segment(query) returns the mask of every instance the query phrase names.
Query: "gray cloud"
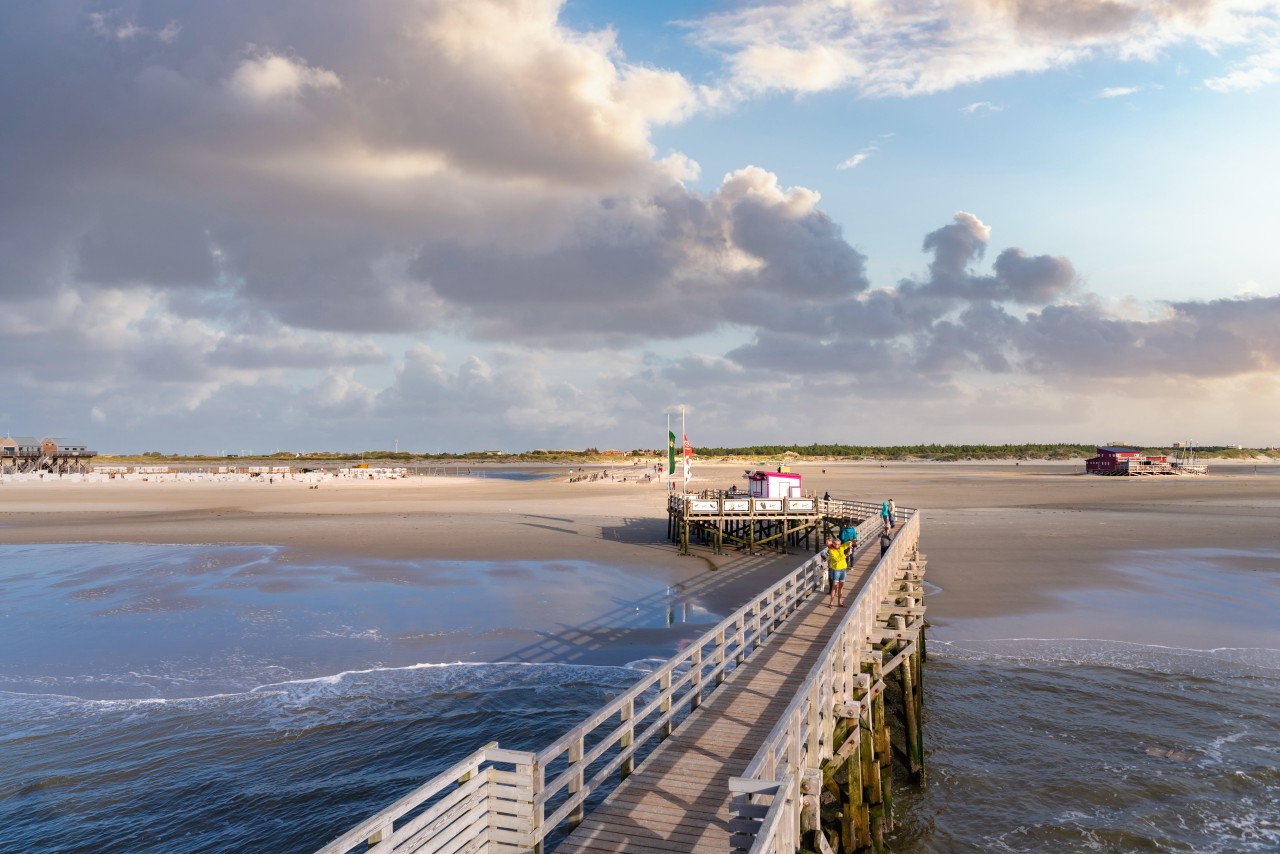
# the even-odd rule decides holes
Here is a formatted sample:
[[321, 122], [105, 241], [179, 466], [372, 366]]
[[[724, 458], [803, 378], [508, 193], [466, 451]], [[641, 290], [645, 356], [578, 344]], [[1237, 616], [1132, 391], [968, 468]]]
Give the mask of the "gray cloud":
[[994, 264], [995, 275], [974, 275], [970, 270], [971, 264], [984, 256], [991, 230], [971, 213], [959, 212], [952, 223], [926, 235], [923, 245], [924, 250], [934, 252], [934, 258], [929, 267], [930, 278], [924, 283], [904, 282], [904, 290], [915, 296], [970, 300], [1010, 301], [1022, 304], [1044, 304], [1068, 293], [1077, 284], [1074, 270], [1068, 259], [1044, 255], [1032, 257], [1019, 248], [1010, 248], [1000, 253]]
[[563, 347], [594, 347], [610, 341], [623, 345], [654, 337], [680, 338], [726, 324], [804, 327], [811, 324], [814, 310], [866, 288], [865, 259], [845, 241], [840, 229], [826, 214], [813, 208], [817, 197], [805, 190], [779, 188], [774, 174], [750, 167], [729, 175], [720, 189], [705, 198], [671, 186], [638, 208], [636, 202], [604, 202], [573, 243], [542, 251], [512, 250], [479, 251], [453, 243], [425, 246], [408, 269], [454, 306], [467, 312], [479, 333], [504, 340], [521, 339]]
[[[1280, 297], [1171, 303], [1150, 318], [1133, 318], [1133, 309], [1113, 312], [1095, 295], [1075, 293], [1078, 283], [1071, 263], [1063, 257], [1030, 254], [1018, 248], [1003, 249], [987, 275], [976, 268], [991, 238], [991, 229], [973, 214], [959, 213], [952, 222], [928, 234], [921, 247], [932, 255], [926, 279], [905, 279], [894, 288], [844, 295], [803, 334], [774, 329], [757, 331], [752, 341], [729, 352], [726, 356], [750, 372], [793, 372], [810, 376], [847, 374], [850, 387], [871, 395], [877, 390], [862, 385], [861, 369], [869, 364], [938, 392], [966, 375], [1072, 378], [1179, 376], [1198, 378], [1235, 376], [1273, 369], [1280, 361], [1280, 346], [1272, 330], [1280, 327]], [[1013, 306], [1024, 306], [1022, 315], [1009, 311]]]
[[1280, 345], [1271, 330], [1280, 327], [1280, 297], [1172, 304], [1167, 316], [1151, 320], [1136, 320], [1107, 316], [1092, 305], [1051, 306], [1027, 318], [1017, 343], [1028, 368], [1038, 373], [1101, 376], [1120, 372], [1129, 377], [1152, 376], [1223, 377], [1258, 371], [1274, 370], [1280, 363]]

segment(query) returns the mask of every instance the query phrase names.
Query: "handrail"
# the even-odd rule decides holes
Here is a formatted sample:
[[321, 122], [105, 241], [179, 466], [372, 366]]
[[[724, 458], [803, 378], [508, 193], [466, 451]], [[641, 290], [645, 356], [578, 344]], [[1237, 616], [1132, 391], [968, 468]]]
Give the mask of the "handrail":
[[[405, 828], [394, 825], [434, 798], [447, 797], [446, 790], [465, 777], [468, 783], [494, 761], [510, 761], [517, 755], [530, 766], [529, 790], [532, 821], [528, 848], [540, 844], [549, 832], [568, 819], [579, 816], [585, 800], [614, 774], [630, 772], [638, 749], [658, 735], [668, 734], [685, 708], [696, 709], [732, 668], [741, 664], [760, 648], [797, 608], [801, 600], [823, 584], [825, 554], [815, 555], [764, 591], [560, 738], [537, 753], [499, 752], [505, 759], [494, 760], [497, 743], [481, 749], [322, 848], [318, 854], [344, 854], [358, 844], [369, 843], [369, 852], [382, 852], [382, 844], [401, 845], [408, 839]], [[444, 842], [427, 837], [413, 840], [422, 852], [434, 851]], [[600, 768], [591, 767], [615, 746], [619, 752]], [[563, 761], [564, 767], [548, 782], [547, 771]], [[598, 731], [616, 716], [618, 724], [602, 734]], [[600, 737], [589, 750], [583, 749], [588, 738]], [[414, 819], [415, 834], [424, 831]], [[656, 697], [645, 696], [656, 688]]]
[[[833, 755], [834, 718], [832, 712], [836, 704], [856, 701], [870, 708], [870, 677], [861, 672], [863, 651], [876, 624], [877, 613], [894, 581], [894, 571], [919, 539], [919, 511], [899, 509], [899, 516], [906, 518], [889, 549], [880, 559], [825, 646], [817, 662], [741, 776], [730, 780], [730, 791], [749, 793], [753, 782], [782, 780], [789, 775], [817, 769]], [[775, 839], [777, 826], [761, 824], [750, 852], [783, 850]], [[735, 800], [737, 810], [751, 804], [751, 794], [741, 794]], [[861, 697], [855, 697], [854, 685], [861, 687]]]
[[[661, 732], [669, 732], [678, 711], [688, 704], [691, 710], [701, 703], [711, 678], [718, 685], [730, 669], [729, 660], [731, 655], [735, 666], [747, 660], [797, 608], [800, 600], [820, 586], [825, 556], [815, 555], [699, 638], [575, 728], [538, 753], [539, 768], [546, 769], [565, 756], [567, 767], [544, 788], [534, 805], [542, 809], [564, 792], [565, 799], [546, 820], [547, 831], [579, 811], [586, 799], [616, 772], [621, 772], [639, 747]], [[576, 751], [574, 756], [569, 756], [572, 746], [581, 744], [615, 714], [621, 723], [594, 746], [591, 752]], [[583, 779], [585, 768], [615, 745], [620, 751], [588, 780]], [[635, 701], [657, 685], [660, 693], [635, 714], [623, 718], [623, 710], [635, 711]], [[687, 665], [687, 672], [676, 680], [676, 672]], [[636, 738], [635, 727], [646, 723], [646, 727]]]
[[[699, 707], [733, 669], [750, 659], [813, 592], [825, 589], [826, 551], [813, 556], [759, 594], [554, 742], [537, 752], [499, 750], [496, 743], [485, 746], [326, 845], [318, 854], [346, 854], [358, 845], [369, 854], [384, 854], [404, 845], [421, 854], [454, 850], [462, 833], [473, 833], [478, 842], [489, 841], [492, 850], [538, 850], [545, 839], [564, 823], [576, 824], [583, 817], [586, 800], [616, 775], [625, 778], [637, 766], [637, 756], [647, 744], [670, 733], [681, 716]], [[875, 510], [858, 525], [859, 550], [867, 547], [883, 525], [876, 505], [859, 502], [843, 503]], [[798, 771], [797, 763], [772, 763], [769, 779], [783, 780], [788, 767]], [[865, 598], [865, 592], [857, 597], [840, 626], [847, 626]], [[789, 716], [807, 691], [803, 691], [788, 708]], [[495, 765], [515, 765], [515, 771], [497, 769]], [[867, 583], [873, 586], [879, 566]]]

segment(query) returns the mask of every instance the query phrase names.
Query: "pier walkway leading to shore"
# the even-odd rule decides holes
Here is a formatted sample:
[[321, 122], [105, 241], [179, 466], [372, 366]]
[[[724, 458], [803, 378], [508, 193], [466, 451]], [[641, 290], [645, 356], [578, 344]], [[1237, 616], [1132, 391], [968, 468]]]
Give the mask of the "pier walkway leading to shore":
[[[923, 657], [923, 556], [918, 554], [919, 513], [905, 510], [888, 552], [882, 557], [876, 542], [882, 526], [877, 515], [859, 523], [860, 548], [849, 574], [844, 608], [827, 606], [825, 553], [817, 554], [541, 752], [511, 751], [489, 744], [323, 848], [319, 854], [553, 850], [567, 854], [597, 852], [796, 851], [803, 833], [844, 840], [839, 850], [862, 850], [880, 842], [891, 825], [891, 764], [894, 752], [885, 715], [886, 675], [898, 671], [902, 744], [895, 749], [914, 779], [922, 779], [920, 667]], [[818, 798], [823, 786], [843, 791], [840, 825], [823, 831]]]

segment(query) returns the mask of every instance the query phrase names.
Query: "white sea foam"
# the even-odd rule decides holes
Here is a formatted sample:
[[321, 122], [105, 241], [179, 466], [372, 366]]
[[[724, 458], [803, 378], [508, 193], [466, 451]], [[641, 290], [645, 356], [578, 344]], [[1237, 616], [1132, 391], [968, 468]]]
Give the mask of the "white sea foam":
[[[592, 682], [595, 675], [626, 673], [644, 669], [645, 659], [626, 667], [545, 662], [428, 662], [397, 666], [377, 666], [315, 676], [291, 678], [248, 686], [243, 689], [180, 697], [89, 698], [54, 690], [60, 684], [82, 687], [106, 682], [136, 685], [153, 680], [169, 686], [184, 681], [179, 678], [132, 672], [122, 677], [82, 676], [22, 680], [43, 683], [51, 691], [9, 690], [0, 683], [0, 698], [22, 698], [27, 701], [89, 706], [101, 709], [125, 710], [150, 706], [187, 706], [267, 696], [288, 697], [363, 695], [375, 681], [380, 691], [406, 694], [428, 689], [449, 691], [465, 683], [469, 690], [506, 690], [514, 675], [523, 672], [534, 676], [534, 681], [555, 684], [565, 681]], [[413, 678], [414, 674], [428, 675], [431, 686]], [[193, 679], [185, 681], [194, 687], [204, 684], [202, 680]]]

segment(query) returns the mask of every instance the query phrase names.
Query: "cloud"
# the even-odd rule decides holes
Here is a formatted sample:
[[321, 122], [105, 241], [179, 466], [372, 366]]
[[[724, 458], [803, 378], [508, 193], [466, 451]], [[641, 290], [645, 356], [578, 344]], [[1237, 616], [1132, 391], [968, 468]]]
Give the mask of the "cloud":
[[305, 89], [325, 90], [342, 88], [342, 84], [337, 74], [328, 69], [311, 67], [303, 61], [284, 56], [268, 53], [262, 56], [246, 59], [237, 66], [228, 81], [228, 86], [236, 95], [256, 104], [265, 104], [299, 97]]
[[[468, 320], [468, 311], [485, 303], [482, 286], [451, 301], [410, 267], [438, 251], [460, 267], [496, 258], [527, 259], [545, 270], [545, 294], [530, 292], [521, 277], [504, 279], [511, 304], [556, 302], [555, 287], [615, 302], [614, 264], [652, 247], [673, 276], [695, 275], [681, 263], [707, 264], [722, 237], [701, 231], [697, 216], [723, 217], [680, 183], [697, 174], [697, 166], [677, 152], [657, 159], [649, 138], [653, 126], [684, 120], [714, 98], [678, 73], [627, 62], [610, 31], [575, 31], [559, 22], [560, 3], [547, 0], [481, 0], [465, 4], [400, 0], [364, 5], [324, 0], [311, 11], [322, 27], [292, 17], [284, 3], [232, 0], [216, 8], [185, 7], [179, 23], [187, 53], [138, 34], [167, 27], [167, 19], [137, 20], [107, 3], [78, 19], [39, 4], [21, 8], [0, 38], [8, 69], [0, 88], [0, 109], [25, 118], [0, 140], [0, 155], [15, 177], [0, 203], [0, 290], [23, 295], [48, 289], [134, 288], [167, 295], [182, 290], [210, 297], [184, 300], [188, 311], [260, 311], [294, 327], [361, 333], [419, 331]], [[64, 83], [46, 93], [15, 81], [54, 77]], [[41, 50], [17, 50], [19, 38], [42, 44]], [[563, 283], [561, 274], [592, 277]]]
[[[1244, 92], [1251, 91], [1273, 84], [1280, 79], [1280, 47], [1273, 47], [1268, 50], [1260, 52], [1235, 65], [1227, 74], [1205, 80], [1205, 87], [1218, 93]], [[1280, 36], [1272, 40], [1273, 45], [1280, 44]]]
[[968, 104], [959, 110], [966, 115], [985, 115], [996, 112], [1001, 112], [1004, 108], [989, 101], [981, 101]]
[[851, 157], [836, 166], [837, 170], [845, 170], [855, 168], [867, 160], [873, 154], [878, 151], [878, 147], [873, 145], [862, 149]]
[[124, 42], [136, 39], [152, 39], [166, 44], [174, 41], [181, 32], [181, 28], [175, 21], [169, 20], [160, 28], [154, 29], [139, 25], [132, 20], [114, 12], [96, 12], [88, 14], [88, 21], [94, 33], [104, 39]]
[[409, 267], [412, 272], [470, 321], [478, 334], [500, 340], [522, 340], [562, 348], [599, 346], [607, 339], [619, 347], [652, 338], [679, 338], [728, 324], [803, 324], [805, 315], [828, 301], [866, 289], [865, 258], [846, 242], [838, 226], [817, 207], [818, 195], [806, 189], [780, 187], [776, 175], [754, 166], [729, 173], [718, 190], [704, 197], [673, 186], [641, 203], [613, 199], [599, 206], [572, 241], [550, 250], [509, 247], [479, 252], [455, 242], [428, 244]]
[[850, 88], [867, 97], [899, 97], [939, 92], [990, 79], [1062, 68], [1096, 57], [1152, 61], [1171, 47], [1192, 46], [1213, 54], [1229, 47], [1245, 51], [1249, 56], [1238, 70], [1205, 84], [1218, 91], [1261, 85], [1273, 79], [1272, 45], [1280, 34], [1276, 0], [1193, 0], [1171, 3], [1160, 0], [976, 0], [972, 2], [923, 4], [906, 0], [869, 0], [855, 4], [808, 0], [768, 0], [686, 22], [698, 43], [723, 55], [728, 67], [728, 87], [743, 96], [776, 91], [808, 93]]
[[[1032, 254], [1013, 246], [1000, 251], [989, 273], [977, 268], [992, 237], [992, 229], [971, 213], [961, 212], [948, 224], [928, 234], [921, 245], [932, 256], [926, 277], [905, 279], [896, 286], [849, 295], [803, 332], [760, 327], [750, 342], [727, 353], [728, 360], [740, 366], [743, 385], [784, 372], [802, 374], [812, 381], [821, 376], [846, 377], [849, 393], [872, 398], [902, 394], [903, 386], [945, 397], [985, 377], [1018, 377], [1026, 383], [1182, 377], [1195, 381], [1254, 376], [1280, 367], [1280, 346], [1270, 331], [1280, 319], [1280, 297], [1256, 297], [1168, 303], [1144, 319], [1130, 306], [1111, 308], [1098, 296], [1080, 292], [1073, 266], [1065, 257]], [[888, 389], [866, 373], [893, 375], [896, 389]], [[721, 365], [715, 375], [726, 380], [734, 374]]]
[[1135, 86], [1130, 87], [1108, 87], [1099, 91], [1097, 97], [1103, 99], [1110, 99], [1129, 96], [1141, 92], [1143, 87]]
[[564, 432], [570, 428], [600, 433], [614, 428], [622, 414], [618, 408], [625, 405], [625, 395], [598, 396], [570, 381], [551, 378], [557, 374], [550, 358], [539, 353], [498, 351], [491, 360], [472, 355], [451, 370], [445, 355], [421, 343], [405, 353], [393, 384], [378, 394], [371, 417], [387, 419], [410, 416], [429, 432], [437, 428], [452, 431], [459, 422], [468, 424], [472, 447], [502, 447], [513, 432], [528, 437], [529, 447], [565, 447]]
[[[878, 143], [873, 143], [864, 147], [858, 152], [848, 159], [837, 165], [837, 170], [853, 169], [865, 161], [880, 150]], [[881, 141], [887, 141], [893, 139], [895, 135], [892, 131], [878, 135], [877, 139]]]

